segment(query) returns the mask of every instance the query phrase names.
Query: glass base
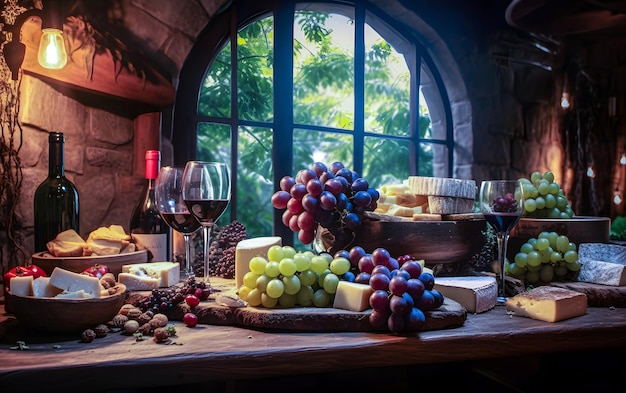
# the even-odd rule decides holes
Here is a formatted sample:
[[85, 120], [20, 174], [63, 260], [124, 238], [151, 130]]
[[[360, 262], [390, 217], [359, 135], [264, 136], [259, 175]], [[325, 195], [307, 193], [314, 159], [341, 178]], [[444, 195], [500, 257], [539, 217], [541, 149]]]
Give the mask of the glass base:
[[188, 278], [193, 277], [195, 276], [195, 272], [194, 274], [193, 270], [187, 270], [184, 268], [183, 267], [180, 271], [180, 280], [181, 282], [185, 282]]

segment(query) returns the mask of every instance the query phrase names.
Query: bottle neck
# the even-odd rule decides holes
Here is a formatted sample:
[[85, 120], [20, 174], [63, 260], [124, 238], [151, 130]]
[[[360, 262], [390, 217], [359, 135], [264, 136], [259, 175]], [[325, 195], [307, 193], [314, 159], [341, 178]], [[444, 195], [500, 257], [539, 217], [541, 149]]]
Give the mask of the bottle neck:
[[63, 142], [57, 141], [50, 141], [49, 146], [49, 177], [57, 177], [64, 176], [64, 146]]

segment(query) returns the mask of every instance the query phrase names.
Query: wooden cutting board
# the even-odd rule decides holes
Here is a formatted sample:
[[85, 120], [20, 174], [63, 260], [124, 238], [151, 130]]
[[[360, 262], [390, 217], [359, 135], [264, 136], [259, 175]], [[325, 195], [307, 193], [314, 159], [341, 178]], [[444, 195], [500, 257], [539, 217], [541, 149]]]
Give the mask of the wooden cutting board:
[[[195, 307], [192, 311], [198, 316], [200, 324], [239, 326], [254, 328], [287, 331], [320, 332], [347, 331], [376, 331], [369, 323], [369, 315], [371, 310], [356, 312], [332, 308], [304, 307], [285, 308], [241, 307], [230, 307], [216, 303], [216, 292], [208, 300]], [[436, 310], [426, 312], [426, 321], [422, 330], [437, 330], [462, 326], [466, 320], [467, 312], [459, 303], [451, 299], [445, 299], [444, 304]], [[234, 281], [211, 277], [211, 283], [213, 288], [222, 292], [234, 292]], [[168, 317], [173, 320], [182, 321], [183, 315], [191, 309], [183, 302], [167, 312]], [[140, 298], [150, 294], [145, 292], [131, 292], [128, 302], [133, 303]]]

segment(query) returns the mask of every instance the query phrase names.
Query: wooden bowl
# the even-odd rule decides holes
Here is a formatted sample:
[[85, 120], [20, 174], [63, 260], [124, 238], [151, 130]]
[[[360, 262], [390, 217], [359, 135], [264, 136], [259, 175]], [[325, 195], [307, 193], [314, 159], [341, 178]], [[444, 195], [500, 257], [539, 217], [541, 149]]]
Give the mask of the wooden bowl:
[[127, 295], [125, 284], [116, 284], [118, 290], [115, 294], [99, 298], [77, 299], [71, 299], [47, 297], [47, 298], [28, 296], [21, 296], [13, 294], [9, 291], [9, 295], [13, 313], [22, 326], [43, 332], [54, 333], [61, 333], [80, 332], [88, 328], [92, 328], [102, 323], [107, 323], [117, 314], [125, 302]]
[[336, 244], [334, 236], [325, 228], [319, 228], [315, 245], [318, 250], [325, 250], [333, 254], [340, 249], [348, 249], [353, 246], [358, 245], [362, 247], [369, 253], [379, 247], [387, 249], [393, 257], [409, 254], [418, 259], [424, 259], [426, 265], [431, 266], [439, 264], [468, 262], [473, 255], [479, 252], [485, 243], [483, 232], [486, 228], [486, 222], [482, 215], [476, 215], [475, 218], [462, 220], [422, 221], [364, 221], [360, 230], [349, 244]]
[[74, 257], [56, 257], [48, 252], [39, 252], [32, 255], [32, 263], [37, 266], [41, 267], [50, 276], [55, 267], [59, 267], [73, 272], [80, 273], [95, 264], [105, 265], [110, 269], [108, 270], [116, 276], [122, 271], [122, 265], [148, 262], [148, 254], [146, 250], [132, 252], [112, 255], [100, 256]]
[[583, 216], [576, 216], [570, 219], [527, 218], [521, 218], [514, 228], [511, 230], [507, 250], [507, 256], [509, 259], [514, 258], [515, 254], [519, 251], [521, 245], [531, 238], [536, 238], [542, 231], [553, 231], [560, 235], [564, 235], [568, 237], [570, 241], [574, 243], [578, 246], [581, 243], [609, 243], [611, 220], [607, 217]]

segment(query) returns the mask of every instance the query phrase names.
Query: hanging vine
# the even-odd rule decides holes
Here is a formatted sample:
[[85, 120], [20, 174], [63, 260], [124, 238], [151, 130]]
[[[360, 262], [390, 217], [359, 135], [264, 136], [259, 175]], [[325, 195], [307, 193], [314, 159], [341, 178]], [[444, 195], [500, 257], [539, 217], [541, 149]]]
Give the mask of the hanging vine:
[[[20, 197], [23, 178], [21, 162], [19, 152], [22, 146], [22, 128], [19, 122], [21, 74], [17, 81], [12, 80], [10, 71], [2, 54], [0, 58], [0, 126], [1, 130], [0, 143], [0, 238], [2, 246], [0, 248], [0, 258], [4, 270], [17, 265], [24, 265], [26, 254], [21, 244], [20, 230], [22, 225], [16, 214], [16, 210]], [[18, 5], [17, 0], [5, 0], [1, 14], [3, 27], [14, 22], [16, 16], [26, 10]], [[2, 36], [3, 49], [8, 37], [4, 30]]]

